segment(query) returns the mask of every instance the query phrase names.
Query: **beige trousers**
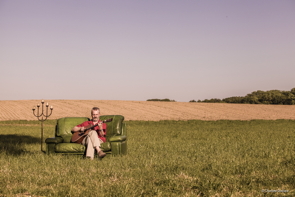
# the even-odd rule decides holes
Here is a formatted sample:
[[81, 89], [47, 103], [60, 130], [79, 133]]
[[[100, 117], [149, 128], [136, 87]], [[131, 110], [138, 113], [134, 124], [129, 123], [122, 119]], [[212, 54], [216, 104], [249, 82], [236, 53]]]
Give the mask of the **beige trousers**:
[[97, 132], [95, 130], [91, 130], [85, 138], [83, 139], [82, 144], [86, 146], [86, 157], [90, 157], [92, 159], [94, 158], [94, 154], [95, 154], [96, 147], [100, 147], [100, 144], [104, 142], [99, 138], [98, 137]]

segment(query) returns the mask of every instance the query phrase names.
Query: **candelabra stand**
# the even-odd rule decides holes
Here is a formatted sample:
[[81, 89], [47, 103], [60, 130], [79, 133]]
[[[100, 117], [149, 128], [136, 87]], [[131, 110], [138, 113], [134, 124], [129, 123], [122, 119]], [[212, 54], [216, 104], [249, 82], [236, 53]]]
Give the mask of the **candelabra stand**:
[[54, 107], [50, 106], [50, 113], [47, 111], [49, 111], [48, 109], [49, 105], [47, 102], [46, 107], [46, 111], [44, 114], [44, 100], [42, 100], [41, 103], [42, 104], [41, 107], [41, 112], [40, 109], [40, 104], [37, 104], [37, 111], [35, 106], [33, 109], [32, 108], [34, 116], [38, 118], [39, 121], [41, 121], [41, 150], [42, 152], [46, 152], [47, 151], [43, 150], [43, 145], [42, 147], [43, 141], [43, 137], [44, 133], [43, 128], [43, 123], [52, 113], [53, 108]]

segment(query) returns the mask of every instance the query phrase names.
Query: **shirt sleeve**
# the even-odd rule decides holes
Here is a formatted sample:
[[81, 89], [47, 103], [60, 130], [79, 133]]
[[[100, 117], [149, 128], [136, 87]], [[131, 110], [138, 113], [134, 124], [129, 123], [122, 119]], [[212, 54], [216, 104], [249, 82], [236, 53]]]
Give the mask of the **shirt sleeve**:
[[86, 121], [82, 123], [78, 125], [76, 126], [78, 127], [85, 127], [89, 125], [89, 121]]

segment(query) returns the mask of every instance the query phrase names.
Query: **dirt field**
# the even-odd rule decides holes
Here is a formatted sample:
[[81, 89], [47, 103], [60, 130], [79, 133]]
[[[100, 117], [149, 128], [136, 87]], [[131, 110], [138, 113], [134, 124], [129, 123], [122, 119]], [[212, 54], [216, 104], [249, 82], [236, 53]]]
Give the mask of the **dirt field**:
[[[272, 120], [279, 119], [295, 119], [295, 105], [261, 105], [239, 104], [224, 104], [177, 102], [162, 102], [140, 101], [126, 101], [104, 100], [45, 100], [45, 105], [48, 101], [49, 106], [53, 105], [53, 112], [49, 119], [57, 119], [63, 117], [77, 117], [84, 116], [89, 117], [90, 113], [90, 109], [94, 106], [101, 107], [101, 115], [114, 115], [119, 114], [124, 116], [126, 120], [151, 120], [155, 121], [162, 120], [187, 120], [191, 119], [208, 120], [217, 120], [222, 119], [239, 120], [262, 119]], [[17, 101], [0, 101], [0, 120], [36, 120], [36, 118], [32, 112], [32, 108], [38, 104], [41, 104], [41, 100], [21, 100]]]

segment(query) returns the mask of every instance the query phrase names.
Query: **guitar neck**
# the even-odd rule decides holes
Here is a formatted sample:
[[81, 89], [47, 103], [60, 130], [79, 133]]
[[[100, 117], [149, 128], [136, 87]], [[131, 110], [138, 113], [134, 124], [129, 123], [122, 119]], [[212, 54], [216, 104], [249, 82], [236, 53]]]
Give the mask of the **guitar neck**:
[[[88, 128], [85, 129], [87, 130], [92, 129], [97, 126], [98, 126], [98, 122], [97, 124], [92, 125]], [[109, 118], [111, 119], [103, 120], [102, 123], [110, 122], [114, 119], [113, 118]]]

